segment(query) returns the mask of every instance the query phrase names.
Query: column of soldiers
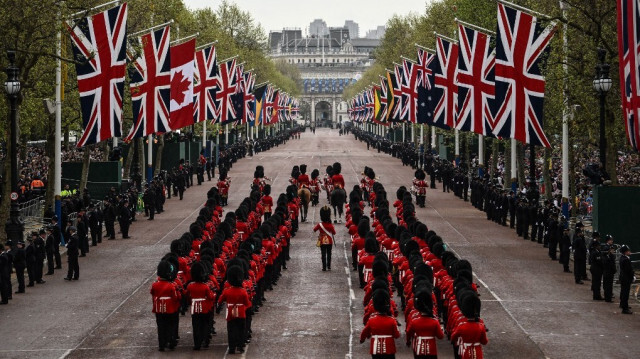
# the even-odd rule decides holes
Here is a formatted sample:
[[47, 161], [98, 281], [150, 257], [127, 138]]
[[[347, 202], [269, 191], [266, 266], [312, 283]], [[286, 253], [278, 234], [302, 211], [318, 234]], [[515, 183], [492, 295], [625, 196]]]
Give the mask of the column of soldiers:
[[194, 351], [208, 348], [216, 334], [214, 315], [226, 308], [228, 354], [243, 353], [246, 345], [252, 338], [252, 319], [266, 299], [264, 294], [273, 288], [289, 260], [288, 249], [295, 230], [293, 223], [299, 201], [296, 188], [289, 186], [286, 192], [278, 197], [276, 206], [271, 216], [263, 221], [262, 191], [255, 185], [249, 197], [245, 198], [234, 212], [229, 212], [223, 216], [222, 200], [216, 186], [209, 190], [206, 203], [195, 222], [190, 225], [189, 231], [171, 243], [170, 252], [162, 258], [158, 266], [158, 278], [151, 288], [152, 302], [158, 330], [159, 351], [174, 350], [179, 340], [179, 319], [188, 311], [191, 315]]
[[[602, 245], [598, 250], [593, 242], [589, 247], [586, 241], [582, 222], [577, 223], [575, 230], [571, 231], [567, 220], [556, 206], [548, 200], [541, 202], [536, 188], [517, 193], [513, 190], [505, 189], [497, 179], [493, 180], [486, 174], [482, 177], [476, 176], [469, 181], [469, 175], [463, 163], [456, 165], [459, 161], [450, 162], [440, 159], [430, 153], [421, 151], [416, 162], [430, 175], [430, 188], [436, 188], [435, 181], [441, 182], [443, 192], [453, 191], [456, 196], [467, 201], [468, 190], [471, 189], [470, 200], [473, 206], [486, 213], [486, 218], [503, 226], [509, 225], [523, 239], [539, 243], [548, 249], [549, 258], [560, 263], [565, 273], [573, 273], [575, 284], [583, 284], [587, 279], [587, 262], [591, 265], [593, 299], [611, 302], [613, 278], [616, 270], [615, 259], [616, 250], [621, 253], [618, 246]], [[376, 136], [354, 128], [357, 139], [372, 142], [379, 141]], [[394, 151], [394, 144], [390, 144], [384, 151], [405, 161], [401, 151]], [[623, 313], [630, 312], [626, 301], [620, 305]], [[600, 291], [601, 286], [606, 286], [604, 299]], [[573, 272], [570, 268], [572, 252], [574, 265]]]
[[[362, 344], [370, 337], [369, 351], [373, 358], [395, 358], [396, 350], [395, 340], [401, 336], [396, 318], [402, 310], [406, 323], [404, 343], [411, 348], [415, 358], [437, 358], [437, 339], [442, 339], [445, 334], [453, 346], [455, 356], [465, 358], [482, 358], [482, 346], [488, 343], [485, 326], [480, 316], [481, 303], [473, 279], [471, 266], [468, 261], [458, 259], [451, 251], [446, 251], [442, 239], [416, 218], [412, 196], [402, 186], [396, 193], [397, 199], [393, 204], [397, 225], [390, 215], [391, 206], [383, 186], [379, 183], [374, 183], [371, 205], [371, 219], [365, 215], [362, 193], [356, 187], [351, 193], [346, 226], [352, 237], [353, 267], [359, 272], [360, 287], [364, 289], [364, 328], [359, 338]], [[400, 306], [393, 299], [395, 291], [400, 299]], [[444, 323], [445, 332], [442, 331], [440, 323]]]

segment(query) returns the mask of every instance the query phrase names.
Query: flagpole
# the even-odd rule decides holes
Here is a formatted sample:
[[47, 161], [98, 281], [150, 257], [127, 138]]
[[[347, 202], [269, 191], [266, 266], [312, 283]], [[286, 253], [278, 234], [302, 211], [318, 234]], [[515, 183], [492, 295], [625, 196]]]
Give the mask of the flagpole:
[[172, 18], [171, 20], [165, 23], [159, 24], [151, 27], [147, 29], [136, 32], [127, 36], [129, 38], [131, 38], [144, 33], [149, 32], [162, 27], [170, 25], [174, 23], [174, 21]]
[[495, 37], [496, 36], [495, 32], [476, 25], [463, 21], [457, 18], [453, 20], [459, 24], [472, 29]]
[[414, 43], [415, 46], [430, 53], [435, 54], [436, 52], [436, 50], [429, 48], [423, 46], [416, 43]]
[[434, 149], [436, 148], [436, 133], [435, 126], [431, 126], [431, 148]]
[[484, 136], [480, 134], [478, 136], [478, 164], [480, 165], [484, 165]]
[[[62, 64], [61, 60], [62, 38], [61, 29], [59, 29], [57, 34], [56, 45], [56, 53], [57, 57], [56, 62], [56, 85], [55, 94], [56, 98], [55, 107], [55, 135], [54, 158], [54, 193], [55, 199], [54, 206], [55, 212], [58, 218], [58, 226], [62, 229], [61, 190], [61, 115], [62, 93]], [[61, 244], [65, 245], [65, 241], [63, 238]], [[62, 27], [61, 22], [59, 27]]]
[[67, 18], [72, 19], [80, 15], [87, 16], [89, 12], [95, 10], [120, 2], [120, 0], [115, 0], [108, 2], [94, 7], [89, 9], [80, 11], [76, 13], [72, 14]]
[[210, 46], [214, 45], [218, 43], [217, 39], [216, 41], [211, 42], [201, 45], [197, 47], [196, 46], [196, 51], [198, 51]]
[[455, 136], [455, 156], [459, 156], [460, 155], [460, 151], [459, 130], [457, 129], [456, 128], [454, 132]]
[[170, 42], [170, 45], [175, 45], [180, 42], [185, 42], [194, 38], [196, 38], [199, 36], [199, 32], [197, 32], [193, 34], [182, 38], [180, 38]]
[[440, 34], [435, 31], [434, 32], [435, 36], [456, 44], [458, 43], [458, 40], [456, 40], [450, 37], [443, 35]]
[[517, 178], [517, 149], [517, 142], [516, 140], [512, 138], [511, 141], [511, 178]]
[[534, 15], [548, 20], [550, 19], [548, 15], [538, 12], [522, 6], [503, 0], [497, 0], [498, 3], [502, 3], [503, 4], [531, 15]]
[[[569, 218], [569, 204], [568, 200], [569, 196], [569, 129], [568, 122], [569, 118], [567, 77], [568, 79], [568, 26], [566, 21], [563, 26], [563, 43], [564, 61], [563, 68], [564, 74], [563, 95], [564, 99], [562, 127], [562, 202], [561, 207], [563, 215], [567, 218]], [[568, 4], [562, 0], [560, 4], [563, 14], [563, 18], [566, 19]]]

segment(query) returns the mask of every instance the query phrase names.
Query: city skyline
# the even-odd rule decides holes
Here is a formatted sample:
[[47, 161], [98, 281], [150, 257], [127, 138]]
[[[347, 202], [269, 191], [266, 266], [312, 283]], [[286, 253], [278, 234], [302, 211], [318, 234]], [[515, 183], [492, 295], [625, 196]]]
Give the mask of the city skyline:
[[[395, 14], [404, 16], [410, 13], [424, 14], [426, 4], [430, 2], [429, 0], [407, 0], [394, 4], [395, 8], [388, 11], [379, 11], [383, 8], [389, 7], [388, 2], [377, 0], [371, 1], [351, 0], [346, 7], [344, 1], [332, 0], [325, 0], [322, 6], [300, 6], [299, 1], [287, 0], [281, 0], [266, 2], [259, 0], [244, 0], [240, 2], [235, 2], [242, 10], [250, 12], [256, 21], [260, 23], [265, 32], [280, 31], [284, 28], [300, 28], [306, 34], [310, 23], [317, 18], [325, 21], [328, 27], [343, 27], [346, 20], [352, 20], [359, 25], [361, 38], [369, 31], [374, 30], [379, 26], [386, 25], [387, 21]], [[184, 0], [185, 5], [190, 9], [200, 9], [209, 7], [215, 10], [220, 3], [213, 3], [209, 0]]]

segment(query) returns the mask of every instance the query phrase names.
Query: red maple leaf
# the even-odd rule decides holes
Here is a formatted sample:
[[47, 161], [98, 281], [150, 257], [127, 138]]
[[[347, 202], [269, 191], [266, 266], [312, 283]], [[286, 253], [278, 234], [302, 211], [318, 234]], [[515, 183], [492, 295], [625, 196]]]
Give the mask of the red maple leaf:
[[185, 93], [188, 92], [190, 83], [189, 83], [188, 79], [184, 78], [182, 71], [177, 71], [174, 75], [171, 81], [171, 91], [173, 99], [179, 104], [183, 103], [185, 99]]

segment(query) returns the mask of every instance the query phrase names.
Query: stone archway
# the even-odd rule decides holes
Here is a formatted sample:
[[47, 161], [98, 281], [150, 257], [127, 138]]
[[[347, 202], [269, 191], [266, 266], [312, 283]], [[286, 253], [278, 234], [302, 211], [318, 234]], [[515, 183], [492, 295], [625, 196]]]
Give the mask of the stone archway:
[[332, 127], [333, 119], [333, 109], [331, 104], [327, 101], [322, 101], [316, 102], [315, 107], [315, 122], [316, 126], [321, 127]]

